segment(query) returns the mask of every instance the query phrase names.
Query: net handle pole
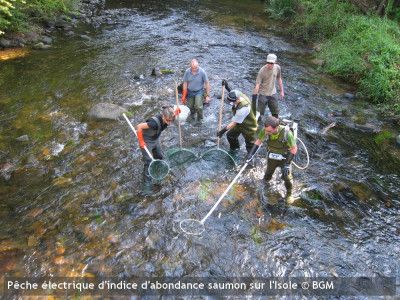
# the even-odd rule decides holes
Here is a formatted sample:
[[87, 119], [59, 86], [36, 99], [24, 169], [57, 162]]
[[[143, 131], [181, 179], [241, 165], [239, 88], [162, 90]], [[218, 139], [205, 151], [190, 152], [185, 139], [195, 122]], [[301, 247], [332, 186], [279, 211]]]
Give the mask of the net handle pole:
[[241, 169], [224, 192], [220, 197], [218, 201], [216, 202], [212, 208], [208, 213], [200, 222], [200, 223], [204, 224], [204, 223], [206, 220], [213, 212], [226, 195], [231, 188], [235, 183], [246, 167], [247, 167], [248, 163], [247, 161], [244, 166]]
[[[180, 150], [182, 150], [182, 142], [181, 129], [180, 118], [180, 114], [179, 112], [177, 116], [178, 120], [178, 124], [179, 140]], [[176, 103], [178, 111], [179, 111], [179, 107], [178, 92], [178, 88], [176, 80], [175, 82], [175, 89], [176, 99]]]
[[261, 147], [262, 143], [259, 146], [259, 147], [255, 153], [248, 159], [239, 172], [235, 177], [227, 188], [217, 201], [212, 208], [208, 213], [200, 222], [203, 225], [206, 220], [213, 212], [232, 187], [243, 172], [247, 166], [256, 154]]
[[[132, 129], [136, 136], [137, 138], [137, 133], [134, 127], [124, 112], [123, 115], [125, 119], [129, 125], [131, 129]], [[151, 159], [153, 162], [154, 160], [154, 158], [153, 157], [146, 146], [144, 148], [147, 153]]]
[[[225, 85], [222, 85], [222, 94], [220, 106], [219, 120], [218, 133], [221, 129], [222, 123], [222, 119], [223, 105], [224, 99]], [[217, 149], [219, 148], [220, 138], [221, 137], [217, 137]]]

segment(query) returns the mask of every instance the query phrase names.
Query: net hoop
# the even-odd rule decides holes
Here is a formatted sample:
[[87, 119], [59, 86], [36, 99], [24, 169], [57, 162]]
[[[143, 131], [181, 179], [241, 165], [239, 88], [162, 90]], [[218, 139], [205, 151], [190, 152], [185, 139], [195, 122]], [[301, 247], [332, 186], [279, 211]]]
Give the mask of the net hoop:
[[[187, 234], [194, 235], [200, 235], [204, 232], [205, 228], [204, 223], [201, 222], [201, 221], [194, 219], [185, 219], [181, 221], [180, 221], [179, 225], [182, 231]], [[189, 230], [193, 228], [197, 228], [198, 229], [197, 231], [191, 230]]]
[[210, 149], [203, 153], [202, 157], [204, 160], [211, 161], [220, 161], [223, 159], [217, 159], [216, 160], [215, 155], [211, 154], [214, 153], [218, 155], [217, 153], [223, 153], [225, 157], [230, 157], [226, 160], [224, 159], [222, 160], [229, 161], [229, 164], [235, 166], [237, 165], [235, 159], [226, 151], [222, 149]]
[[306, 154], [306, 164], [304, 166], [300, 166], [293, 161], [294, 162], [292, 162], [295, 167], [301, 170], [302, 170], [306, 169], [309, 165], [309, 154], [307, 149], [305, 145], [301, 139], [297, 137], [296, 140], [298, 140], [304, 149]]
[[[178, 165], [184, 164], [185, 163], [189, 161], [193, 161], [198, 159], [198, 155], [194, 152], [188, 149], [184, 148], [174, 148], [169, 150], [168, 149], [167, 155], [169, 160], [171, 160]], [[181, 156], [178, 154], [182, 154]], [[181, 159], [178, 158], [182, 157], [181, 158]]]
[[[169, 173], [169, 167], [168, 163], [162, 160], [153, 160], [150, 164], [148, 168], [149, 175], [154, 179], [159, 181], [165, 178]], [[158, 171], [162, 170], [161, 171], [161, 172]]]

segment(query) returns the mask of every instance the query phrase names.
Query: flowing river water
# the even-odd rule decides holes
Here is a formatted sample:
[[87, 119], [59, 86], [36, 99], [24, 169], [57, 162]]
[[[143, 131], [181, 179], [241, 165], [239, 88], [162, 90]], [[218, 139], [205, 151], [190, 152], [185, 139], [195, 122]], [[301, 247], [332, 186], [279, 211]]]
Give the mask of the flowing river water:
[[[362, 103], [343, 96], [355, 88], [321, 74], [312, 62], [310, 49], [285, 36], [279, 28], [285, 25], [266, 19], [261, 1], [208, 0], [204, 1], [106, 1], [89, 24], [79, 24], [73, 35], [58, 32], [51, 51], [24, 50], [22, 56], [0, 62], [0, 276], [31, 277], [130, 277], [134, 276], [187, 278], [192, 277], [232, 278], [237, 277], [347, 277], [358, 276], [399, 278], [400, 234], [400, 179], [399, 146], [391, 139], [382, 139], [382, 132], [395, 134], [396, 128]], [[277, 170], [270, 188], [263, 187], [262, 179], [266, 164], [264, 149], [205, 223], [205, 232], [200, 236], [186, 235], [179, 229], [179, 222], [186, 218], [202, 219], [238, 172], [239, 168], [229, 169], [200, 160], [171, 168], [170, 173], [163, 181], [154, 185], [151, 194], [143, 188], [141, 155], [136, 138], [125, 121], [95, 121], [87, 118], [90, 107], [103, 102], [118, 104], [133, 113], [132, 121], [137, 124], [159, 112], [162, 105], [175, 103], [174, 81], [180, 82], [191, 58], [197, 58], [208, 74], [211, 86], [212, 103], [204, 108], [205, 118], [201, 123], [189, 118], [182, 126], [183, 145], [200, 154], [216, 145], [222, 79], [227, 79], [231, 86], [251, 96], [257, 73], [270, 52], [276, 53], [282, 69], [286, 96], [280, 103], [281, 117], [298, 121], [300, 137], [308, 148], [311, 163], [306, 170], [294, 169], [295, 204], [285, 204], [283, 183]], [[164, 152], [179, 145], [177, 124], [162, 132], [161, 141]], [[150, 76], [153, 67], [174, 71], [160, 76]], [[229, 124], [232, 114], [225, 105], [222, 124]], [[245, 151], [243, 143], [239, 156], [239, 167], [243, 161]], [[228, 149], [227, 139], [223, 136], [220, 147]], [[336, 126], [322, 130], [334, 121]]]

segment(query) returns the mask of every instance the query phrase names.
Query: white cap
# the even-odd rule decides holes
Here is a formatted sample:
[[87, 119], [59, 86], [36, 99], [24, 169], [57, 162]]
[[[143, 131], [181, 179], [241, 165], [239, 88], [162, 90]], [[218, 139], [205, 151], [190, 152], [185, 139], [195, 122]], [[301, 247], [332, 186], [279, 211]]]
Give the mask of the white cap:
[[267, 62], [271, 63], [275, 63], [277, 59], [277, 56], [274, 54], [269, 54], [267, 57]]

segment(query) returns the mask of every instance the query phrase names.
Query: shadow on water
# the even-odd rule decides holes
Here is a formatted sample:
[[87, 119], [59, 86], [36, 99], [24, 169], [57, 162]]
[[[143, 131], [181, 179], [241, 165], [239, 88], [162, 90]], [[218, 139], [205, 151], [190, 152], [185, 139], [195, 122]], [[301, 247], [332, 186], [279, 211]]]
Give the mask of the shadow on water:
[[[309, 50], [276, 35], [277, 25], [264, 20], [261, 1], [234, 2], [222, 0], [197, 2], [194, 8], [185, 1], [107, 1], [104, 12], [93, 18], [93, 26], [83, 25], [75, 30], [91, 37], [87, 39], [58, 33], [53, 49], [46, 52], [31, 51], [24, 56], [0, 62], [0, 206], [0, 275], [15, 276], [223, 276], [228, 277], [265, 276], [396, 276], [399, 268], [399, 150], [393, 139], [381, 140], [377, 128], [395, 133], [395, 129], [383, 120], [378, 120], [373, 112], [342, 96], [348, 90], [344, 84], [334, 84], [298, 58], [310, 56]], [[269, 187], [262, 182], [266, 163], [264, 148], [206, 222], [202, 236], [188, 236], [179, 229], [179, 222], [186, 218], [202, 219], [231, 182], [244, 162], [245, 148], [240, 149], [237, 167], [225, 168], [219, 163], [200, 159], [171, 167], [169, 175], [161, 182], [154, 182], [151, 194], [143, 191], [141, 152], [136, 139], [124, 121], [93, 121], [86, 118], [89, 109], [97, 103], [108, 102], [120, 105], [132, 112], [135, 125], [160, 112], [161, 105], [175, 103], [174, 82], [180, 81], [192, 58], [197, 58], [208, 73], [211, 85], [212, 101], [205, 109], [205, 118], [201, 123], [190, 118], [182, 127], [183, 144], [199, 155], [216, 146], [221, 79], [227, 79], [231, 85], [250, 95], [258, 72], [269, 52], [277, 52], [287, 96], [280, 102], [281, 117], [299, 121], [299, 136], [307, 145], [310, 155], [310, 166], [304, 171], [294, 169], [295, 201], [292, 206], [284, 202], [285, 189], [278, 169]], [[161, 135], [163, 151], [179, 146], [177, 125], [173, 125]], [[154, 66], [174, 72], [157, 77], [149, 75]], [[223, 125], [231, 121], [231, 110], [224, 106]], [[228, 141], [223, 136], [220, 148], [229, 149]], [[324, 128], [334, 122], [335, 126], [324, 132]]]

